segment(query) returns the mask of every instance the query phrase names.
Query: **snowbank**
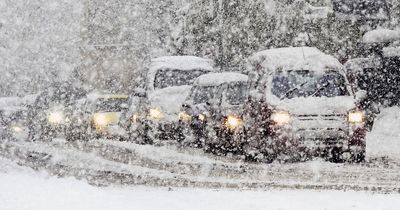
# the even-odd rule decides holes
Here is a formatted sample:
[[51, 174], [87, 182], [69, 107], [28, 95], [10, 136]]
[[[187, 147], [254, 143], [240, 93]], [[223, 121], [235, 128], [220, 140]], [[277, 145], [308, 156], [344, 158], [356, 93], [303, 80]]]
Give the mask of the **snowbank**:
[[392, 42], [398, 40], [400, 40], [400, 31], [393, 30], [387, 29], [378, 29], [367, 32], [363, 37], [363, 43], [383, 43]]
[[375, 158], [388, 157], [391, 159], [400, 160], [400, 107], [395, 107], [393, 108], [388, 108], [382, 111], [380, 115], [376, 119], [372, 132], [368, 134], [367, 139], [367, 156], [370, 158]]
[[8, 163], [7, 173], [0, 171], [0, 196], [1, 210], [33, 210], [37, 209], [44, 210], [85, 210], [89, 209], [104, 210], [116, 209], [121, 210], [135, 209], [158, 210], [180, 210], [215, 209], [222, 210], [227, 209], [231, 210], [260, 209], [299, 210], [301, 209], [316, 210], [324, 209], [329, 210], [343, 209], [362, 210], [396, 210], [400, 204], [400, 195], [394, 194], [376, 194], [360, 192], [316, 191], [301, 190], [243, 191], [233, 191], [225, 190], [221, 191], [202, 189], [179, 189], [132, 187], [121, 187], [97, 188], [71, 178], [58, 179], [47, 174], [22, 169], [18, 166]]

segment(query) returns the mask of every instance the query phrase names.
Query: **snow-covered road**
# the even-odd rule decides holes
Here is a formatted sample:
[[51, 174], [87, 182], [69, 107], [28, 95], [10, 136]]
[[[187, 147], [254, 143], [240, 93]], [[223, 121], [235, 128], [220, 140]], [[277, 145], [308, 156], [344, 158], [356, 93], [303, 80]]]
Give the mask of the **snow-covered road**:
[[369, 192], [338, 191], [294, 190], [270, 190], [266, 191], [258, 190], [223, 190], [175, 188], [134, 187], [130, 186], [96, 187], [72, 178], [57, 178], [44, 172], [39, 172], [17, 165], [10, 161], [0, 158], [0, 201], [2, 210], [85, 210], [89, 209], [102, 210], [116, 209], [121, 210], [135, 209], [148, 210], [179, 210], [196, 209], [221, 210], [227, 209], [232, 210], [262, 209], [279, 210], [319, 210], [323, 209], [330, 210], [397, 210], [400, 205], [400, 194], [377, 194]]

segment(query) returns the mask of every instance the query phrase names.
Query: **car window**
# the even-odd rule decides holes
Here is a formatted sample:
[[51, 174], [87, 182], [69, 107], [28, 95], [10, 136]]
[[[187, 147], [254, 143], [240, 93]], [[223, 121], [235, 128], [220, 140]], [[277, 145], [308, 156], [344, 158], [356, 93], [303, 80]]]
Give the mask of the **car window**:
[[207, 71], [203, 70], [181, 71], [183, 70], [159, 70], [156, 74], [154, 84], [154, 88], [157, 89], [161, 89], [163, 88], [177, 86], [190, 85], [192, 84], [194, 79], [202, 75], [203, 74], [207, 73]]
[[194, 104], [198, 104], [210, 102], [215, 96], [216, 95], [219, 88], [219, 86], [196, 86], [192, 88], [191, 95], [190, 93], [189, 99], [193, 101]]
[[237, 83], [229, 84], [225, 94], [227, 103], [233, 105], [238, 105], [243, 104], [246, 100], [248, 96], [248, 84], [244, 82], [239, 82]]

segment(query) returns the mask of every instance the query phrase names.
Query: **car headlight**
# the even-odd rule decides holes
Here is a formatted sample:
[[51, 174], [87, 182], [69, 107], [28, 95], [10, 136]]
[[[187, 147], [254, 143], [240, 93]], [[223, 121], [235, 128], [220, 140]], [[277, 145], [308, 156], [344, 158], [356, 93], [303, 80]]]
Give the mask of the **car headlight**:
[[23, 130], [24, 129], [19, 126], [14, 126], [13, 125], [12, 130], [14, 133], [19, 133], [23, 131]]
[[132, 115], [131, 121], [134, 123], [138, 123], [139, 121], [139, 114], [136, 113]]
[[149, 112], [149, 116], [154, 119], [162, 119], [164, 116], [162, 112], [158, 109], [150, 109]]
[[282, 112], [277, 112], [272, 114], [271, 119], [276, 123], [279, 125], [283, 125], [288, 124], [290, 123], [291, 117], [289, 113], [284, 111]]
[[232, 130], [237, 128], [241, 126], [242, 124], [242, 120], [240, 118], [232, 116], [228, 116], [225, 122], [225, 126], [229, 129], [233, 129]]
[[199, 114], [198, 117], [199, 120], [204, 122], [206, 119], [206, 115], [202, 114]]
[[53, 111], [55, 112], [50, 112], [48, 116], [48, 121], [53, 124], [60, 124], [64, 122], [65, 118], [64, 113], [61, 111]]
[[364, 113], [360, 111], [352, 111], [354, 112], [350, 112], [348, 116], [348, 121], [351, 123], [362, 123], [364, 120]]
[[110, 119], [104, 114], [98, 113], [100, 114], [95, 114], [93, 118], [94, 122], [96, 126], [106, 126], [110, 124]]
[[178, 115], [180, 121], [187, 123], [191, 122], [192, 118], [190, 115], [185, 112], [180, 112]]

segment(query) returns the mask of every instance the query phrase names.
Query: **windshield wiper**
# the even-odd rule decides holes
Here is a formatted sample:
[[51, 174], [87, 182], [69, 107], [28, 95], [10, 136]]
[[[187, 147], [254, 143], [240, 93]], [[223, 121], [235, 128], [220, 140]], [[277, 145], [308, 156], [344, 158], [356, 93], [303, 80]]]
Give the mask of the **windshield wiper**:
[[308, 81], [303, 83], [302, 83], [291, 89], [287, 91], [284, 95], [280, 97], [280, 101], [281, 100], [290, 96], [294, 91], [299, 90], [299, 88], [303, 87], [304, 85], [308, 83]]
[[311, 95], [309, 96], [312, 97], [313, 97], [321, 91], [325, 89], [327, 86], [328, 88], [329, 83], [326, 83], [319, 88]]

